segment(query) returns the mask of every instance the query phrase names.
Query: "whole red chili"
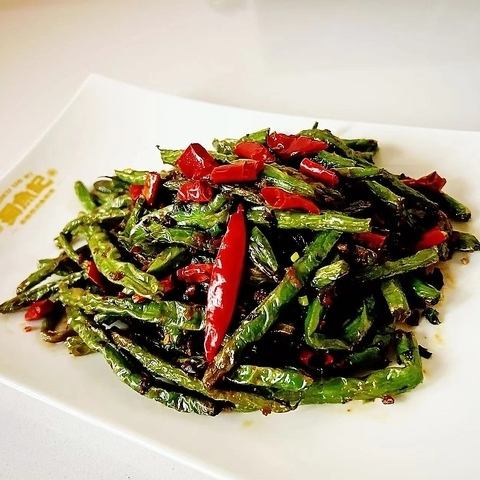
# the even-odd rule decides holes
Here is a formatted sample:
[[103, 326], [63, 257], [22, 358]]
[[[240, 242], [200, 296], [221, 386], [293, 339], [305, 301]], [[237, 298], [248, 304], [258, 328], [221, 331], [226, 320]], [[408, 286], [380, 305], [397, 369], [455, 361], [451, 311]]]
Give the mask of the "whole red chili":
[[355, 234], [354, 237], [355, 240], [365, 246], [373, 250], [377, 250], [381, 249], [384, 245], [387, 237], [384, 235], [372, 232], [365, 232], [363, 233]]
[[200, 283], [205, 282], [210, 280], [212, 272], [213, 267], [213, 263], [193, 263], [177, 270], [176, 275], [178, 279], [187, 283]]
[[268, 205], [274, 208], [284, 210], [299, 210], [311, 213], [319, 213], [320, 211], [319, 207], [312, 201], [300, 195], [291, 193], [276, 187], [263, 187], [260, 192], [262, 197]]
[[42, 299], [44, 300], [39, 300], [32, 303], [28, 308], [25, 314], [25, 320], [29, 321], [36, 320], [43, 318], [50, 313], [51, 313], [54, 307], [54, 303], [48, 299]]
[[421, 187], [425, 188], [434, 192], [440, 192], [446, 183], [446, 178], [442, 177], [435, 171], [427, 175], [416, 179], [407, 177], [402, 180], [403, 183], [411, 187]]
[[245, 217], [243, 207], [240, 205], [235, 213], [231, 215], [214, 263], [207, 296], [207, 303], [205, 317], [206, 322], [204, 347], [207, 362], [212, 362], [222, 342], [233, 317], [235, 310], [242, 276], [247, 245], [247, 234]]
[[158, 282], [161, 292], [165, 294], [170, 292], [174, 290], [175, 287], [173, 279], [173, 276], [170, 274], [164, 278], [158, 281]]
[[267, 136], [267, 146], [281, 157], [281, 158], [286, 159], [297, 156], [310, 156], [328, 148], [328, 144], [322, 141], [313, 139], [309, 137], [297, 135], [288, 135], [274, 132]]
[[222, 165], [214, 168], [209, 176], [212, 183], [217, 184], [239, 183], [256, 181], [259, 174], [263, 169], [264, 164], [260, 161], [250, 160], [243, 160], [227, 165]]
[[90, 260], [87, 260], [84, 262], [85, 270], [89, 279], [100, 288], [104, 288], [105, 284], [104, 279], [102, 275], [99, 271], [94, 261]]
[[201, 179], [207, 177], [214, 168], [218, 165], [217, 163], [204, 147], [197, 143], [191, 143], [178, 159], [176, 163], [177, 166], [185, 177], [193, 179]]
[[190, 180], [181, 185], [177, 193], [177, 199], [184, 202], [204, 203], [208, 202], [212, 199], [213, 195], [213, 191], [211, 187], [205, 181], [199, 180]]
[[444, 231], [437, 227], [435, 227], [423, 233], [419, 240], [416, 244], [416, 249], [421, 250], [433, 247], [442, 243], [446, 241], [448, 237], [448, 233]]
[[325, 184], [331, 187], [336, 187], [339, 182], [339, 178], [337, 174], [333, 171], [328, 169], [321, 165], [307, 158], [306, 158], [301, 161], [299, 170], [305, 175], [320, 181]]
[[134, 202], [139, 198], [142, 193], [143, 189], [143, 185], [139, 184], [131, 184], [129, 187], [129, 194], [132, 201]]
[[142, 192], [148, 205], [152, 206], [155, 204], [160, 187], [162, 182], [161, 177], [158, 173], [154, 172], [149, 172], [146, 177], [146, 180]]
[[237, 144], [234, 149], [234, 153], [241, 158], [246, 158], [254, 160], [261, 161], [267, 163], [271, 163], [275, 161], [275, 157], [273, 153], [269, 151], [267, 147], [259, 143], [250, 141], [245, 141]]

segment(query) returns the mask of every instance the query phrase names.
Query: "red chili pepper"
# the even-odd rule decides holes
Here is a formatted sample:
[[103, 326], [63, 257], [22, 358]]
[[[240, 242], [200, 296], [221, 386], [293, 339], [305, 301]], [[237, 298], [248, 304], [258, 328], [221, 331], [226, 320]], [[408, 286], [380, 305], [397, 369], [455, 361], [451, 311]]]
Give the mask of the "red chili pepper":
[[446, 183], [446, 179], [442, 177], [435, 171], [425, 176], [421, 177], [417, 179], [409, 178], [405, 178], [401, 181], [405, 184], [411, 187], [421, 187], [425, 188], [434, 192], [440, 192]]
[[129, 193], [130, 197], [134, 203], [139, 198], [143, 191], [143, 187], [145, 186], [138, 184], [133, 184], [129, 186]]
[[211, 187], [204, 181], [200, 180], [190, 180], [181, 185], [177, 193], [177, 199], [184, 202], [204, 203], [208, 202], [212, 199], [213, 195], [213, 191]]
[[173, 277], [171, 274], [158, 281], [158, 283], [160, 287], [162, 293], [166, 294], [174, 290], [175, 287], [173, 279]]
[[319, 180], [323, 183], [331, 187], [336, 187], [339, 182], [339, 178], [337, 174], [333, 171], [328, 169], [321, 165], [307, 158], [306, 158], [301, 161], [300, 166], [300, 171], [307, 176]]
[[365, 232], [354, 235], [354, 239], [360, 243], [373, 250], [380, 250], [384, 245], [387, 237], [388, 236], [372, 232]]
[[145, 183], [143, 187], [143, 191], [142, 192], [148, 205], [153, 206], [156, 200], [161, 183], [161, 177], [158, 173], [154, 172], [148, 172]]
[[238, 143], [235, 147], [234, 152], [238, 157], [242, 158], [246, 158], [254, 160], [261, 161], [267, 163], [271, 163], [275, 161], [275, 157], [273, 153], [269, 151], [269, 149], [263, 145], [259, 143], [250, 141], [247, 141]]
[[51, 313], [54, 307], [54, 303], [48, 299], [42, 299], [44, 300], [39, 300], [32, 303], [27, 310], [25, 314], [25, 320], [30, 321], [37, 320], [43, 318], [50, 313]]
[[311, 213], [319, 213], [320, 211], [319, 207], [312, 201], [300, 195], [291, 193], [276, 187], [263, 187], [260, 192], [262, 197], [268, 205], [274, 208], [284, 210], [290, 210], [292, 209], [304, 211]]
[[177, 270], [176, 273], [178, 279], [187, 283], [200, 283], [205, 282], [210, 280], [212, 274], [213, 264], [211, 263], [194, 263]]
[[214, 263], [207, 296], [205, 338], [204, 345], [207, 362], [212, 362], [224, 338], [226, 332], [231, 322], [236, 306], [244, 264], [247, 244], [246, 223], [243, 207], [240, 205], [235, 213], [231, 215]]
[[201, 179], [207, 177], [214, 168], [218, 165], [217, 163], [204, 147], [197, 143], [191, 143], [175, 163], [185, 177], [193, 179]]
[[328, 353], [324, 353], [324, 355], [323, 362], [324, 366], [329, 366], [333, 364], [335, 360], [334, 356], [332, 354]]
[[263, 169], [264, 164], [260, 161], [250, 160], [244, 160], [242, 161], [238, 161], [232, 164], [219, 166], [213, 169], [210, 175], [210, 179], [213, 183], [218, 184], [233, 183], [252, 182], [256, 180], [259, 174]]
[[275, 132], [267, 136], [267, 143], [268, 147], [284, 159], [296, 156], [308, 156], [319, 152], [328, 148], [328, 144], [322, 141], [313, 139], [309, 137], [297, 135], [288, 135]]
[[416, 249], [419, 250], [427, 249], [440, 244], [447, 240], [448, 236], [447, 232], [444, 231], [437, 227], [435, 227], [423, 233], [419, 240], [416, 244]]
[[84, 263], [86, 272], [89, 279], [99, 287], [104, 289], [105, 285], [104, 279], [102, 275], [99, 271], [94, 261], [90, 260], [86, 260]]

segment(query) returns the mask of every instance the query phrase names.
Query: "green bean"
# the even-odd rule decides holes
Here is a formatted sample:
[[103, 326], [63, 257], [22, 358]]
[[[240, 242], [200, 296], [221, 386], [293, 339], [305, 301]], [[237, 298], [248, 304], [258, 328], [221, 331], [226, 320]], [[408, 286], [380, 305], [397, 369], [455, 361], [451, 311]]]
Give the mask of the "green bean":
[[339, 168], [335, 168], [335, 172], [343, 177], [350, 178], [356, 178], [375, 177], [380, 175], [382, 171], [380, 168], [374, 167], [341, 167]]
[[111, 315], [118, 317], [128, 317], [140, 320], [146, 322], [178, 327], [187, 330], [199, 330], [203, 328], [203, 309], [195, 305], [189, 305], [174, 301], [148, 301], [141, 303], [134, 303], [131, 299], [106, 296], [100, 296], [78, 288], [68, 289], [62, 288], [58, 293], [58, 299], [65, 305], [80, 309], [89, 314], [101, 313]]
[[67, 349], [71, 355], [76, 356], [82, 356], [95, 352], [91, 348], [87, 346], [85, 342], [82, 340], [80, 336], [76, 335], [75, 336], [71, 336], [66, 339], [64, 343]]
[[411, 311], [407, 299], [400, 282], [397, 278], [391, 278], [383, 281], [381, 284], [381, 289], [389, 310], [392, 316], [394, 322], [403, 322], [411, 315]]
[[251, 231], [249, 245], [249, 252], [250, 258], [256, 267], [269, 277], [275, 278], [279, 265], [272, 248], [268, 240], [261, 230], [256, 226], [254, 226]]
[[213, 213], [207, 213], [202, 211], [194, 212], [177, 211], [170, 214], [170, 217], [174, 219], [178, 226], [197, 227], [203, 230], [207, 230], [221, 224], [225, 224], [228, 220], [229, 214], [228, 210], [226, 209]]
[[470, 220], [471, 216], [471, 212], [469, 208], [456, 199], [449, 195], [441, 191], [438, 195], [435, 195], [435, 199], [440, 205], [441, 209], [445, 211], [449, 217], [456, 221], [462, 222], [466, 222]]
[[59, 256], [54, 258], [42, 260], [39, 263], [39, 268], [31, 274], [18, 285], [16, 291], [18, 295], [33, 287], [37, 285], [44, 280], [56, 272], [61, 264], [65, 261], [66, 257], [64, 254], [60, 254]]
[[281, 167], [270, 164], [265, 164], [262, 175], [267, 181], [275, 186], [283, 189], [287, 191], [305, 196], [305, 197], [314, 198], [316, 193], [315, 189], [312, 185], [298, 177], [291, 175], [282, 169]]
[[76, 181], [74, 185], [74, 189], [78, 199], [86, 210], [87, 211], [93, 211], [97, 206], [92, 197], [89, 191], [85, 185], [80, 181]]
[[373, 317], [374, 301], [373, 297], [369, 297], [364, 301], [360, 310], [352, 320], [346, 322], [343, 327], [344, 331], [343, 336], [346, 341], [352, 344], [356, 344], [362, 341], [372, 327], [374, 319]]
[[359, 152], [365, 152], [376, 153], [378, 150], [378, 142], [373, 139], [358, 138], [354, 139], [342, 139], [343, 142], [349, 147]]
[[152, 273], [159, 274], [163, 272], [173, 266], [178, 264], [178, 263], [184, 256], [186, 252], [186, 248], [176, 245], [172, 245], [161, 251], [149, 265], [147, 271], [148, 273]]
[[453, 240], [454, 238], [453, 247], [455, 251], [468, 252], [480, 251], [480, 241], [473, 235], [469, 233], [464, 232], [454, 231], [452, 236]]
[[441, 295], [441, 291], [417, 277], [413, 277], [410, 281], [411, 288], [417, 297], [421, 300], [427, 305], [431, 306], [436, 304], [440, 301]]
[[371, 219], [356, 218], [331, 211], [326, 211], [320, 214], [297, 213], [295, 212], [276, 211], [275, 216], [278, 228], [283, 229], [304, 229], [317, 231], [328, 230], [333, 230], [341, 232], [356, 233], [366, 232], [370, 230]]
[[311, 284], [316, 288], [320, 290], [330, 285], [334, 282], [348, 273], [349, 269], [348, 263], [342, 260], [337, 261], [332, 263], [317, 270], [312, 279]]
[[61, 232], [55, 239], [55, 243], [57, 247], [63, 250], [65, 256], [71, 259], [76, 264], [80, 265], [80, 256], [75, 250], [66, 235]]
[[284, 369], [251, 365], [240, 365], [229, 378], [235, 383], [243, 385], [248, 385], [271, 388], [292, 391], [299, 391], [304, 389], [313, 383], [313, 378], [303, 374], [297, 370], [291, 369]]
[[145, 183], [147, 176], [149, 172], [148, 171], [128, 169], [122, 170], [115, 170], [115, 174], [119, 179], [128, 184], [133, 184], [142, 185]]
[[431, 248], [427, 249], [421, 250], [410, 256], [402, 258], [398, 260], [386, 261], [384, 264], [365, 268], [356, 274], [354, 278], [360, 281], [368, 281], [391, 278], [391, 277], [431, 265], [439, 261], [438, 252], [436, 248]]
[[396, 194], [388, 188], [376, 181], [366, 181], [365, 184], [369, 189], [376, 199], [377, 199], [388, 207], [393, 207], [394, 211], [400, 212], [404, 207], [404, 198]]
[[128, 211], [118, 208], [104, 208], [103, 206], [87, 214], [83, 214], [72, 220], [65, 225], [61, 232], [66, 235], [74, 233], [79, 227], [91, 225], [99, 224], [108, 220], [118, 220], [124, 218]]

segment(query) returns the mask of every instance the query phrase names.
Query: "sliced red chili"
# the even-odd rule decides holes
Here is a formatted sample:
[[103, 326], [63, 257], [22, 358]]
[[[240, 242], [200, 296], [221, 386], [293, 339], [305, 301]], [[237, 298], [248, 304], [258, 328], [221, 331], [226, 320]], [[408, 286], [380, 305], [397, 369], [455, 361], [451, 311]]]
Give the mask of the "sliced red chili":
[[328, 144], [322, 141], [313, 139], [309, 137], [297, 135], [288, 135], [274, 132], [267, 136], [267, 146], [282, 158], [285, 159], [297, 156], [310, 156], [328, 148]]
[[446, 178], [442, 177], [435, 171], [427, 175], [416, 179], [407, 177], [402, 180], [403, 183], [411, 187], [421, 187], [425, 188], [434, 192], [440, 192], [446, 183]]
[[300, 166], [300, 171], [305, 175], [320, 181], [325, 184], [331, 187], [336, 187], [339, 182], [339, 178], [337, 174], [333, 171], [328, 169], [321, 165], [307, 158], [306, 158], [301, 161]]
[[158, 282], [161, 292], [165, 294], [169, 293], [174, 290], [175, 286], [174, 284], [173, 275], [169, 275], [164, 278], [160, 280]]
[[98, 269], [94, 261], [90, 260], [87, 260], [84, 262], [85, 270], [89, 279], [100, 288], [104, 288], [105, 286], [104, 278]]
[[232, 164], [219, 166], [213, 169], [210, 175], [210, 180], [215, 184], [241, 183], [246, 182], [252, 182], [257, 180], [259, 174], [263, 169], [264, 164], [260, 161], [250, 160], [244, 160], [242, 161], [238, 161]]
[[207, 177], [214, 168], [218, 165], [217, 163], [204, 147], [197, 143], [191, 143], [175, 163], [185, 177], [193, 179], [201, 179]]
[[38, 320], [42, 318], [51, 313], [54, 307], [54, 303], [48, 299], [42, 299], [44, 300], [39, 300], [32, 303], [28, 308], [25, 314], [25, 320], [29, 321]]
[[208, 202], [212, 199], [213, 195], [213, 191], [211, 187], [205, 181], [199, 180], [190, 180], [181, 185], [177, 193], [177, 199], [184, 202], [204, 203]]
[[421, 250], [433, 247], [442, 243], [446, 241], [448, 237], [448, 233], [444, 231], [437, 227], [435, 227], [423, 233], [419, 240], [416, 244], [416, 249]]
[[133, 184], [129, 186], [129, 193], [130, 197], [134, 203], [138, 198], [139, 198], [143, 191], [143, 187], [145, 186], [138, 184]]
[[365, 246], [373, 250], [380, 250], [384, 245], [387, 237], [388, 236], [372, 232], [365, 232], [363, 233], [355, 234], [354, 237], [355, 240]]
[[205, 338], [204, 344], [206, 360], [210, 363], [214, 358], [222, 342], [233, 317], [235, 310], [242, 276], [247, 245], [246, 224], [243, 207], [240, 205], [235, 213], [231, 215], [213, 266], [211, 278], [207, 295]]
[[246, 158], [254, 160], [261, 161], [267, 163], [271, 163], [275, 161], [275, 155], [265, 146], [259, 143], [250, 141], [246, 141], [238, 143], [235, 147], [234, 152], [238, 157], [242, 158]]
[[177, 278], [187, 283], [200, 283], [205, 282], [210, 280], [212, 274], [213, 264], [211, 263], [194, 263], [177, 270], [176, 273]]
[[319, 213], [320, 211], [319, 207], [312, 201], [300, 195], [291, 193], [276, 187], [263, 187], [260, 192], [262, 197], [268, 205], [274, 208], [284, 210], [299, 210], [311, 213]]
[[142, 192], [148, 205], [152, 206], [155, 204], [158, 194], [162, 181], [161, 177], [158, 173], [154, 172], [149, 172], [146, 177], [146, 180]]

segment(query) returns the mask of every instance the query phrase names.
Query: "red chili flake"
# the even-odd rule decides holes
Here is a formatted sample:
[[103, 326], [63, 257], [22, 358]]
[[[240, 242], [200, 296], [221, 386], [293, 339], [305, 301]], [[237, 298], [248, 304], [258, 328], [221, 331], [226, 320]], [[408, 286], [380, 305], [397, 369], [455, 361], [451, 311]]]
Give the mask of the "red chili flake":
[[332, 289], [328, 289], [330, 290], [325, 291], [323, 295], [322, 294], [321, 303], [325, 306], [329, 306], [333, 305], [334, 301], [334, 293]]
[[132, 296], [132, 300], [133, 302], [139, 304], [137, 303], [142, 303], [146, 301], [147, 299], [147, 298], [141, 295], [137, 294], [133, 294]]
[[427, 175], [416, 179], [408, 177], [403, 179], [402, 182], [407, 185], [411, 187], [422, 187], [426, 189], [430, 190], [434, 192], [440, 192], [446, 183], [446, 178], [442, 177], [435, 171]]
[[118, 271], [116, 272], [112, 272], [109, 276], [112, 281], [118, 281], [124, 278], [125, 274], [122, 272]]
[[99, 271], [95, 263], [91, 260], [86, 260], [84, 264], [87, 275], [90, 280], [100, 288], [104, 288], [105, 286], [104, 280], [102, 275]]
[[129, 186], [129, 193], [130, 197], [134, 203], [138, 198], [139, 198], [142, 193], [143, 189], [143, 184], [133, 184]]
[[25, 313], [25, 320], [29, 321], [36, 320], [43, 318], [50, 313], [51, 313], [54, 307], [54, 303], [48, 299], [42, 299], [44, 300], [39, 300], [32, 303], [29, 307]]
[[299, 278], [298, 277], [296, 271], [294, 267], [290, 267], [286, 270], [285, 274], [286, 278], [288, 278], [289, 282], [298, 289], [302, 288], [303, 284]]
[[335, 360], [333, 355], [332, 355], [329, 353], [324, 353], [324, 355], [323, 362], [325, 366], [329, 366], [333, 364]]
[[271, 407], [263, 407], [261, 411], [264, 416], [267, 416], [272, 413], [272, 411]]
[[304, 366], [309, 367], [312, 359], [315, 355], [315, 353], [312, 349], [303, 348], [300, 352], [299, 356], [299, 360]]
[[166, 294], [174, 290], [175, 286], [173, 279], [173, 274], [172, 276], [171, 274], [166, 277], [160, 280], [159, 281], [158, 283], [162, 292], [162, 293]]
[[117, 294], [117, 297], [122, 299], [127, 297], [127, 296], [123, 291], [119, 291]]
[[24, 327], [24, 331], [27, 333], [32, 331], [34, 329], [31, 326], [27, 325], [25, 326]]
[[394, 404], [395, 400], [391, 395], [384, 395], [382, 398], [382, 403], [386, 405], [389, 405]]

